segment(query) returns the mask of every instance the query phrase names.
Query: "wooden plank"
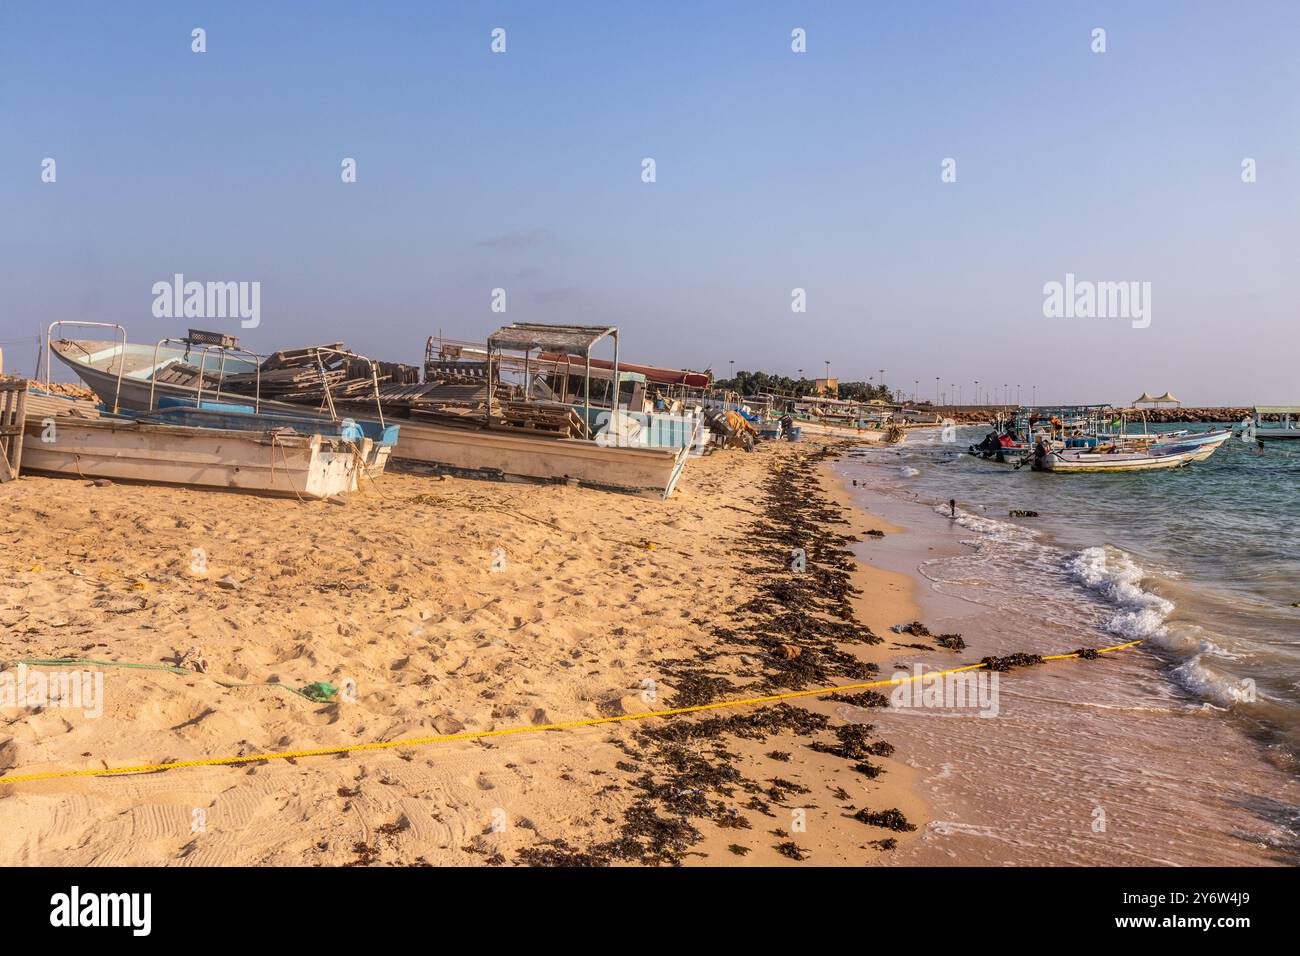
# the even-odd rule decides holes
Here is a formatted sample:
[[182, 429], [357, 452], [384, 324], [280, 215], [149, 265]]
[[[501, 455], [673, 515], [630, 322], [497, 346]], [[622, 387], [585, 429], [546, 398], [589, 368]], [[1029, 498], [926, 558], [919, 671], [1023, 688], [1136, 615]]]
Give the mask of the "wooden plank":
[[20, 473], [23, 443], [27, 387], [25, 379], [17, 378], [2, 378], [0, 382], [0, 483], [16, 479]]

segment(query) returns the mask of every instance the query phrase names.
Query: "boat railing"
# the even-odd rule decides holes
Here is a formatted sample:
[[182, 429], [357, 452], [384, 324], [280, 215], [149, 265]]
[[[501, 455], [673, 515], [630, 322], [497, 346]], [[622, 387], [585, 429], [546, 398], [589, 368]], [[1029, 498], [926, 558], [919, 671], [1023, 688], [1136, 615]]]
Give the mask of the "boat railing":
[[374, 360], [356, 353], [325, 346], [318, 346], [311, 349], [312, 354], [316, 361], [321, 380], [325, 401], [332, 421], [339, 420], [321, 357], [323, 353], [343, 356], [353, 360], [361, 359], [367, 363], [370, 369], [378, 418], [381, 428], [386, 427], [383, 415], [378, 372], [378, 365]]
[[120, 390], [125, 364], [127, 343], [125, 329], [121, 324], [79, 320], [56, 320], [48, 325], [45, 341], [46, 391], [50, 392], [51, 380], [51, 360], [50, 351], [53, 331], [56, 327], [67, 325], [86, 327], [111, 328], [116, 329], [120, 336], [120, 348], [118, 354], [118, 370], [114, 402], [112, 412], [117, 413], [119, 408]]
[[155, 389], [159, 364], [158, 358], [159, 352], [164, 345], [184, 346], [187, 357], [192, 350], [200, 353], [200, 363], [196, 388], [196, 407], [201, 407], [202, 404], [207, 355], [211, 350], [220, 353], [220, 361], [217, 370], [216, 401], [221, 401], [221, 390], [225, 375], [225, 366], [227, 354], [246, 356], [252, 359], [255, 371], [255, 412], [260, 412], [260, 368], [264, 357], [248, 350], [233, 346], [200, 343], [188, 338], [167, 337], [158, 341], [155, 346], [152, 369], [150, 377], [149, 411], [154, 410]]

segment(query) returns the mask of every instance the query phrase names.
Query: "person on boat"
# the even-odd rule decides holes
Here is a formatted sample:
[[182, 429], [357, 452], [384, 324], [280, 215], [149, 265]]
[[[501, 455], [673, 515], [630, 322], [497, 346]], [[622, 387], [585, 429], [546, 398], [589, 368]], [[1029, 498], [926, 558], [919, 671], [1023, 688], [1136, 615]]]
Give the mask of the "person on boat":
[[1035, 446], [1033, 454], [1033, 470], [1042, 470], [1049, 452], [1045, 439], [1040, 438]]

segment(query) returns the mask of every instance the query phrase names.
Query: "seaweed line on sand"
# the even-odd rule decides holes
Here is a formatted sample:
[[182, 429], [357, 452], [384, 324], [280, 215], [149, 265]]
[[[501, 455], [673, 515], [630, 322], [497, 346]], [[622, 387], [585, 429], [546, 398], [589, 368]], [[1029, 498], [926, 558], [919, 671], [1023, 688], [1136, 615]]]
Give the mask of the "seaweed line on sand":
[[[732, 610], [730, 622], [695, 622], [712, 635], [695, 657], [658, 662], [663, 676], [676, 690], [670, 706], [691, 706], [742, 694], [766, 694], [871, 678], [879, 670], [843, 649], [845, 645], [881, 644], [881, 639], [855, 618], [850, 600], [858, 592], [849, 578], [856, 563], [845, 547], [854, 538], [837, 530], [848, 523], [838, 506], [822, 493], [818, 464], [841, 453], [828, 446], [816, 452], [799, 449], [775, 458], [765, 481], [757, 516], [740, 537], [745, 565], [737, 572], [756, 587], [756, 596]], [[738, 739], [761, 742], [780, 734], [803, 738], [809, 748], [849, 760], [853, 769], [871, 778], [883, 771], [867, 758], [888, 755], [893, 747], [873, 737], [873, 727], [862, 724], [834, 726], [828, 716], [782, 702], [746, 713], [676, 716], [634, 729], [630, 740], [616, 742], [628, 759], [618, 764], [636, 795], [624, 812], [615, 838], [579, 848], [562, 839], [544, 839], [516, 854], [521, 865], [602, 866], [618, 863], [679, 866], [705, 837], [699, 828], [708, 821], [723, 829], [752, 830], [751, 813], [769, 817], [803, 786], [777, 777], [762, 783], [743, 774], [730, 743]], [[783, 855], [798, 861], [808, 854], [789, 841], [775, 847]], [[891, 830], [910, 826], [895, 809], [886, 812]], [[734, 843], [727, 849], [740, 856], [749, 849]], [[802, 570], [796, 570], [792, 556], [803, 558]], [[835, 740], [820, 739], [831, 730]]]

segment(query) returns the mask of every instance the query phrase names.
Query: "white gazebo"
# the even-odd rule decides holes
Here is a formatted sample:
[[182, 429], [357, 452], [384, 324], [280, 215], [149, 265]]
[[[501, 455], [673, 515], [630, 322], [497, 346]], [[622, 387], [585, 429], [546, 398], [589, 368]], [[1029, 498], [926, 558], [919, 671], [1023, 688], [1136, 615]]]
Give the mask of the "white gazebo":
[[1181, 402], [1168, 391], [1159, 396], [1152, 396], [1148, 393], [1144, 391], [1141, 396], [1132, 402], [1132, 407], [1137, 407], [1144, 404], [1148, 404], [1154, 406], [1158, 406], [1162, 404], [1173, 404], [1177, 405]]

